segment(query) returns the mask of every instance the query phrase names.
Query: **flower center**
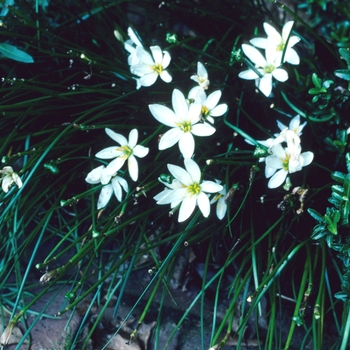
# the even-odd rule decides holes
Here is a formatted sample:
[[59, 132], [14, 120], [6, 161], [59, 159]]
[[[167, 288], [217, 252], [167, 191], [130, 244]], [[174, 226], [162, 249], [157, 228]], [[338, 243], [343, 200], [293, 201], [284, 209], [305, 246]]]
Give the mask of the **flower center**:
[[192, 128], [191, 122], [189, 121], [185, 121], [181, 123], [176, 123], [180, 128], [181, 129], [185, 132], [190, 132]]
[[125, 159], [129, 158], [133, 153], [133, 151], [129, 146], [125, 145], [120, 147], [119, 146], [116, 150], [124, 153], [118, 157], [121, 157]]
[[285, 47], [285, 43], [282, 42], [276, 47], [276, 51], [283, 51]]
[[201, 192], [201, 188], [199, 184], [197, 183], [193, 183], [193, 184], [187, 187], [188, 192], [192, 195], [197, 195]]
[[202, 106], [201, 111], [202, 116], [205, 117], [209, 115], [209, 111], [207, 107], [206, 106]]
[[284, 159], [280, 159], [282, 160], [283, 168], [284, 170], [288, 171], [289, 169], [289, 165], [290, 155], [286, 154], [286, 158]]
[[267, 73], [272, 73], [274, 71], [275, 67], [273, 64], [269, 64], [271, 65], [266, 65], [264, 68], [264, 72]]
[[152, 68], [156, 73], [160, 75], [162, 73], [163, 69], [162, 65], [158, 63], [159, 64], [157, 64], [153, 66], [152, 67]]

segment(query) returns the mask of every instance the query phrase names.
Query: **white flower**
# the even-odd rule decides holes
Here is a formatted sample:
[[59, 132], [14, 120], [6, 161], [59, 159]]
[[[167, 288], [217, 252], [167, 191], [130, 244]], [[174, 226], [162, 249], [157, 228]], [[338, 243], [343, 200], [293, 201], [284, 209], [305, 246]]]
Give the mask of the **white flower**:
[[201, 116], [202, 120], [207, 120], [213, 124], [215, 120], [211, 117], [217, 117], [221, 116], [226, 113], [228, 108], [227, 104], [223, 104], [217, 105], [220, 99], [222, 94], [220, 90], [214, 91], [208, 97], [203, 90], [191, 90], [188, 97], [190, 99], [194, 99], [197, 104], [198, 102], [201, 106]]
[[138, 177], [138, 164], [135, 156], [142, 158], [146, 156], [149, 152], [149, 148], [139, 145], [137, 145], [138, 135], [137, 129], [131, 130], [129, 134], [129, 141], [123, 135], [116, 133], [107, 127], [105, 130], [108, 136], [118, 143], [120, 146], [116, 147], [114, 146], [105, 148], [96, 154], [96, 157], [102, 159], [109, 159], [116, 158], [110, 162], [106, 168], [106, 174], [112, 176], [122, 167], [126, 160], [128, 160], [128, 169], [130, 176], [133, 181], [137, 181]]
[[197, 205], [205, 218], [208, 217], [210, 213], [210, 204], [209, 199], [206, 193], [215, 193], [222, 190], [222, 186], [212, 181], [205, 181], [201, 182], [201, 172], [199, 166], [191, 159], [186, 158], [184, 162], [186, 170], [176, 165], [168, 164], [168, 169], [173, 176], [182, 186], [178, 186], [178, 183], [174, 182], [178, 188], [169, 191], [158, 199], [157, 204], [171, 204], [172, 207], [181, 204], [179, 211], [178, 221], [182, 222], [189, 218]]
[[190, 93], [196, 94], [199, 90], [207, 90], [210, 84], [210, 82], [208, 78], [208, 74], [206, 69], [204, 65], [200, 62], [198, 62], [197, 65], [197, 74], [190, 77], [193, 81], [197, 82], [199, 86], [197, 86], [191, 89]]
[[14, 172], [12, 167], [10, 166], [5, 166], [1, 171], [0, 169], [1, 178], [0, 180], [2, 180], [2, 188], [5, 193], [7, 193], [9, 191], [9, 187], [14, 183], [16, 184], [18, 188], [21, 188], [22, 186], [22, 182], [18, 174]]
[[[290, 35], [294, 22], [289, 20], [283, 27], [281, 36], [276, 29], [269, 24], [265, 22], [263, 25], [268, 38], [255, 38], [250, 41], [254, 46], [265, 49], [267, 45], [267, 40], [271, 41], [274, 46], [278, 56], [278, 59], [281, 61], [284, 51], [284, 57], [283, 62], [288, 62], [294, 65], [298, 65], [300, 63], [300, 59], [297, 53], [292, 47], [299, 42], [300, 38], [296, 36]], [[288, 44], [286, 43], [288, 39]]]
[[238, 76], [243, 79], [251, 80], [255, 78], [255, 84], [261, 91], [264, 95], [268, 97], [272, 90], [272, 77], [279, 81], [283, 82], [288, 79], [288, 74], [283, 68], [278, 68], [280, 64], [274, 48], [270, 43], [269, 39], [267, 45], [265, 52], [266, 60], [262, 55], [257, 49], [250, 45], [242, 44], [242, 48], [244, 52], [248, 57], [256, 66], [257, 70], [261, 75], [261, 77], [251, 69], [240, 72]]
[[308, 165], [312, 162], [314, 155], [312, 152], [307, 152], [301, 153], [301, 148], [300, 144], [296, 145], [289, 144], [287, 148], [283, 148], [280, 143], [271, 148], [272, 154], [265, 158], [266, 163], [265, 174], [266, 178], [272, 177], [271, 178], [268, 183], [268, 188], [275, 188], [280, 186], [284, 182], [286, 178], [289, 173], [293, 173], [300, 170], [304, 167]]
[[172, 96], [172, 104], [174, 111], [169, 108], [159, 104], [155, 104], [149, 105], [150, 113], [160, 122], [172, 128], [165, 133], [161, 138], [159, 144], [159, 149], [163, 150], [171, 147], [178, 142], [180, 151], [184, 158], [191, 158], [194, 152], [195, 146], [195, 142], [192, 134], [199, 136], [210, 136], [215, 132], [215, 128], [207, 123], [198, 123], [200, 120], [201, 105], [196, 102], [188, 104], [182, 92], [176, 89], [174, 89]]
[[[227, 205], [225, 201], [226, 193], [227, 195], [226, 185], [224, 184], [222, 190], [218, 192], [210, 202], [210, 204], [217, 202], [216, 210], [216, 214], [219, 220], [222, 220], [224, 217], [226, 213], [227, 209]], [[220, 180], [216, 180], [215, 179], [216, 183], [220, 184], [221, 182]]]
[[98, 200], [97, 207], [98, 210], [104, 208], [108, 203], [113, 193], [114, 193], [118, 201], [121, 202], [122, 200], [122, 188], [126, 192], [128, 192], [128, 185], [125, 179], [119, 176], [112, 176], [107, 173], [104, 165], [102, 165], [89, 172], [85, 180], [88, 184], [96, 184], [100, 183], [104, 185], [101, 190]]
[[130, 66], [133, 65], [140, 63], [140, 61], [137, 55], [136, 48], [139, 47], [143, 48], [143, 46], [141, 42], [136, 34], [133, 30], [130, 26], [127, 30], [130, 39], [126, 41], [125, 40], [124, 47], [130, 54], [128, 57], [128, 63]]
[[166, 51], [162, 51], [159, 46], [151, 46], [150, 48], [152, 55], [140, 46], [139, 45], [136, 49], [136, 53], [139, 60], [138, 64], [131, 65], [130, 72], [140, 77], [137, 79], [138, 83], [137, 88], [143, 86], [147, 87], [153, 85], [159, 76], [164, 82], [168, 83], [172, 81], [172, 77], [166, 69], [170, 63], [171, 59], [170, 54]]

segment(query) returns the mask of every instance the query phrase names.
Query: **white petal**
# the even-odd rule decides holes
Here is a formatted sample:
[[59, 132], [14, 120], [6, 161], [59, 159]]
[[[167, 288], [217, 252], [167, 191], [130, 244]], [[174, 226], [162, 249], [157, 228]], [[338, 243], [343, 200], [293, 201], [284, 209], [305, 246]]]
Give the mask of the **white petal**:
[[198, 123], [200, 119], [202, 105], [196, 101], [190, 105], [189, 108], [188, 114], [185, 120], [185, 117], [184, 120], [190, 121], [192, 125]]
[[128, 145], [132, 150], [137, 144], [138, 138], [138, 130], [136, 129], [132, 129], [129, 134], [129, 138]]
[[106, 185], [110, 182], [111, 178], [111, 175], [107, 173], [106, 168], [104, 168], [101, 173], [101, 183], [102, 185]]
[[300, 64], [300, 60], [299, 56], [295, 50], [291, 48], [289, 48], [285, 56], [285, 61], [286, 61], [291, 64], [296, 65]]
[[163, 70], [160, 75], [160, 77], [164, 82], [169, 83], [172, 81], [172, 77], [169, 73], [168, 71], [164, 70]]
[[193, 212], [195, 208], [196, 204], [196, 197], [194, 196], [187, 195], [183, 200], [181, 206], [179, 210], [179, 213], [178, 222], [182, 222], [189, 218], [190, 216]]
[[142, 48], [142, 44], [138, 37], [134, 31], [131, 27], [128, 27], [127, 31], [128, 35], [133, 43], [137, 46], [141, 46]]
[[170, 172], [175, 178], [176, 179], [186, 186], [188, 186], [192, 184], [192, 179], [191, 177], [186, 170], [178, 166], [172, 164], [168, 164], [167, 167]]
[[283, 168], [283, 163], [281, 159], [275, 156], [267, 156], [265, 162], [266, 160], [266, 167], [269, 168], [275, 169], [279, 169]]
[[307, 151], [309, 152], [304, 152], [301, 154], [302, 160], [303, 158], [303, 163], [302, 165], [303, 167], [309, 165], [313, 160], [314, 156], [313, 152]]
[[281, 82], [283, 82], [287, 80], [288, 78], [288, 74], [284, 69], [280, 68], [276, 68], [272, 73], [273, 77], [277, 80]]
[[216, 129], [207, 123], [199, 123], [197, 124], [192, 126], [192, 131], [191, 129], [192, 134], [196, 135], [197, 136], [209, 136], [215, 133]]
[[228, 108], [227, 104], [220, 104], [210, 111], [210, 116], [216, 117], [221, 116], [226, 113]]
[[182, 200], [185, 196], [187, 192], [186, 188], [182, 188], [180, 189], [167, 191], [167, 193], [163, 193], [163, 195], [157, 202], [158, 205], [168, 204], [176, 202], [177, 203]]
[[265, 74], [258, 82], [258, 87], [265, 96], [267, 97], [271, 94], [272, 88], [272, 76], [269, 72], [268, 74]]
[[109, 163], [106, 168], [106, 173], [110, 175], [114, 175], [117, 171], [121, 169], [121, 168], [124, 164], [126, 160], [126, 158], [124, 157], [118, 157]]
[[289, 21], [285, 23], [282, 29], [282, 38], [284, 43], [286, 43], [286, 42], [294, 24], [294, 21]]
[[221, 220], [223, 219], [225, 215], [227, 210], [227, 206], [224, 200], [224, 197], [220, 197], [220, 198], [217, 202], [216, 210], [216, 214], [219, 220]]
[[268, 36], [273, 37], [275, 41], [280, 42], [282, 41], [282, 37], [274, 27], [269, 24], [265, 22], [263, 25], [264, 27], [265, 32], [267, 35]]
[[208, 74], [206, 69], [204, 65], [200, 62], [198, 62], [197, 65], [197, 75], [200, 77], [208, 79], [206, 78], [208, 78]]
[[148, 52], [144, 49], [141, 47], [137, 47], [136, 50], [137, 55], [140, 61], [145, 64], [151, 66], [155, 65], [153, 60], [152, 57], [149, 52]]
[[88, 173], [85, 179], [86, 182], [90, 184], [95, 184], [100, 183], [101, 173], [102, 175], [102, 170], [104, 169], [104, 165], [102, 165], [98, 167], [93, 169], [93, 170]]
[[268, 167], [266, 164], [265, 171], [265, 177], [268, 178], [272, 176], [276, 171], [277, 169], [274, 167]]
[[157, 45], [155, 46], [151, 46], [150, 49], [151, 50], [154, 61], [156, 64], [160, 64], [162, 65], [163, 58], [163, 54], [161, 48]]
[[158, 77], [158, 75], [154, 70], [152, 73], [146, 74], [141, 77], [140, 77], [139, 81], [142, 86], [147, 87], [148, 87], [154, 84], [156, 81]]
[[111, 183], [113, 190], [114, 194], [119, 202], [123, 201], [122, 200], [122, 190], [120, 185], [118, 181], [114, 178]]
[[187, 120], [188, 110], [188, 105], [185, 98], [183, 94], [180, 90], [176, 89], [174, 89], [172, 95], [172, 105], [175, 113], [179, 119], [180, 120]]
[[193, 159], [187, 158], [184, 161], [185, 167], [188, 173], [192, 179], [193, 184], [194, 182], [199, 184], [201, 179], [201, 171], [198, 165]]
[[107, 185], [102, 187], [98, 200], [97, 207], [98, 211], [99, 210], [105, 207], [108, 203], [113, 193], [113, 189], [111, 184], [109, 184]]
[[138, 178], [138, 163], [136, 159], [133, 155], [130, 155], [128, 159], [128, 169], [131, 179], [136, 182]]
[[130, 70], [132, 74], [137, 75], [140, 77], [144, 76], [145, 75], [155, 73], [152, 67], [152, 66], [141, 63], [138, 64], [130, 66]]
[[210, 204], [208, 196], [206, 195], [202, 192], [200, 192], [197, 197], [197, 202], [198, 206], [202, 213], [204, 217], [208, 217], [210, 213]]
[[122, 135], [118, 133], [117, 133], [112, 130], [108, 128], [105, 128], [105, 130], [106, 134], [120, 145], [123, 146], [128, 144], [127, 139]]
[[138, 157], [141, 158], [145, 157], [149, 152], [149, 148], [145, 147], [141, 145], [136, 145], [133, 150], [133, 154]]
[[122, 153], [122, 151], [118, 150], [118, 147], [114, 146], [110, 146], [112, 147], [108, 147], [100, 151], [94, 155], [98, 158], [103, 159], [110, 159], [115, 158], [121, 155]]
[[210, 193], [215, 193], [220, 192], [223, 188], [223, 186], [215, 182], [211, 181], [203, 181], [201, 185], [201, 188], [203, 192]]
[[187, 132], [183, 134], [179, 141], [179, 148], [184, 158], [191, 158], [194, 152], [195, 146], [195, 142], [193, 137], [191, 133], [189, 132]]
[[209, 95], [206, 100], [206, 107], [210, 110], [212, 110], [218, 103], [220, 99], [222, 94], [220, 90], [216, 90]]
[[265, 59], [259, 51], [254, 47], [250, 45], [246, 44], [242, 44], [242, 48], [245, 54], [251, 61], [257, 65], [262, 68], [266, 66], [266, 61]]
[[149, 109], [154, 118], [160, 122], [161, 123], [168, 126], [173, 127], [177, 126], [178, 118], [173, 111], [169, 108], [165, 106], [158, 104], [151, 104], [150, 106], [149, 104]]
[[167, 149], [171, 147], [175, 144], [183, 137], [184, 133], [180, 128], [173, 128], [169, 130], [164, 134], [163, 134], [161, 138], [158, 146], [160, 151], [161, 150]]
[[17, 173], [13, 173], [12, 177], [13, 179], [13, 180], [19, 189], [20, 188], [22, 187], [22, 181], [18, 174]]
[[13, 182], [11, 177], [9, 176], [5, 176], [2, 181], [2, 188], [5, 193], [7, 193], [9, 190], [9, 188], [12, 183]]
[[169, 66], [171, 60], [171, 56], [170, 56], [169, 52], [165, 51], [163, 51], [163, 60], [162, 64], [164, 70], [165, 69]]
[[278, 171], [271, 177], [271, 178], [268, 183], [268, 188], [276, 188], [280, 186], [285, 180], [288, 173], [286, 170], [282, 169]]
[[267, 40], [266, 38], [262, 38], [258, 37], [259, 38], [254, 38], [250, 40], [250, 43], [256, 47], [260, 48], [265, 49], [267, 44]]
[[251, 80], [259, 78], [258, 74], [256, 74], [253, 70], [249, 69], [244, 71], [243, 71], [238, 74], [238, 77], [242, 79], [249, 80]]

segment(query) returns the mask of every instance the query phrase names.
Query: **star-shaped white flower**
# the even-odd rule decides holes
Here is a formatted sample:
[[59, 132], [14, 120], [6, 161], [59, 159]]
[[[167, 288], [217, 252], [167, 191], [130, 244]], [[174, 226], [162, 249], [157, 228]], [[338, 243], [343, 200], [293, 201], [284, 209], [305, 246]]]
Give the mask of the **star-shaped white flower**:
[[123, 178], [117, 175], [113, 176], [107, 174], [105, 166], [102, 165], [89, 172], [85, 180], [88, 184], [97, 184], [101, 183], [103, 186], [100, 193], [98, 200], [97, 207], [98, 210], [104, 208], [108, 203], [113, 193], [114, 193], [118, 201], [121, 202], [122, 200], [122, 188], [126, 192], [128, 192], [128, 186], [127, 181]]
[[222, 186], [212, 181], [201, 181], [201, 172], [199, 167], [195, 161], [187, 158], [184, 162], [186, 170], [176, 165], [168, 164], [168, 169], [172, 175], [182, 186], [169, 191], [168, 193], [162, 195], [160, 199], [158, 199], [157, 204], [171, 204], [172, 207], [181, 204], [179, 211], [178, 221], [182, 222], [189, 218], [197, 205], [205, 218], [208, 217], [210, 213], [210, 202], [207, 193], [215, 193], [222, 190]]
[[188, 98], [193, 100], [201, 105], [201, 116], [202, 120], [206, 120], [213, 124], [214, 122], [213, 117], [217, 117], [221, 116], [226, 113], [228, 108], [227, 104], [223, 104], [217, 105], [220, 99], [222, 94], [220, 90], [216, 90], [206, 97], [205, 91], [201, 90], [191, 90], [189, 94]]
[[14, 172], [12, 167], [10, 166], [5, 166], [0, 172], [1, 176], [0, 180], [2, 181], [2, 189], [6, 194], [9, 190], [10, 186], [14, 183], [16, 184], [18, 188], [22, 188], [22, 183], [21, 179], [18, 174]]
[[[210, 202], [210, 204], [217, 202], [216, 210], [216, 214], [219, 220], [222, 220], [224, 217], [226, 213], [227, 209], [227, 205], [225, 201], [226, 193], [227, 195], [226, 185], [224, 184], [222, 190], [218, 192]], [[220, 184], [221, 182], [220, 180], [216, 180], [215, 179], [216, 183]]]
[[210, 136], [215, 132], [215, 128], [207, 123], [199, 123], [201, 110], [201, 105], [196, 102], [188, 104], [182, 92], [176, 89], [174, 89], [172, 96], [172, 104], [174, 111], [169, 108], [159, 104], [155, 104], [149, 105], [150, 113], [160, 122], [172, 128], [165, 133], [161, 138], [159, 144], [159, 149], [163, 150], [171, 147], [178, 142], [180, 151], [184, 158], [191, 158], [194, 152], [195, 146], [193, 135], [200, 136]]
[[310, 151], [301, 153], [301, 148], [300, 144], [296, 145], [290, 144], [284, 149], [280, 143], [271, 148], [272, 154], [265, 158], [266, 163], [265, 174], [266, 178], [271, 178], [268, 183], [268, 188], [276, 188], [280, 186], [285, 180], [288, 174], [293, 173], [299, 171], [304, 167], [310, 164], [314, 158], [314, 154]]
[[130, 72], [140, 77], [137, 80], [137, 88], [143, 86], [148, 87], [154, 84], [159, 75], [164, 82], [168, 83], [172, 81], [172, 77], [166, 69], [169, 66], [171, 59], [169, 52], [160, 50], [162, 49], [158, 46], [151, 46], [150, 48], [152, 55], [143, 48], [139, 46], [136, 49], [136, 53], [139, 60], [139, 63], [130, 66]]
[[145, 157], [149, 153], [149, 148], [145, 147], [141, 145], [137, 145], [138, 137], [138, 133], [137, 129], [131, 130], [129, 134], [129, 141], [123, 135], [116, 133], [107, 127], [105, 130], [108, 136], [118, 143], [120, 146], [116, 147], [114, 146], [105, 148], [96, 154], [96, 157], [102, 159], [109, 159], [116, 158], [110, 162], [106, 168], [106, 174], [112, 176], [123, 166], [126, 160], [128, 160], [128, 169], [130, 176], [133, 181], [137, 181], [138, 177], [138, 164], [135, 156], [141, 158]]
[[269, 38], [255, 38], [250, 41], [254, 46], [265, 49], [267, 45], [268, 39], [274, 46], [279, 60], [281, 62], [284, 51], [284, 57], [283, 62], [287, 62], [294, 65], [298, 65], [300, 63], [300, 59], [297, 53], [292, 47], [299, 42], [300, 38], [296, 36], [290, 35], [294, 22], [290, 21], [285, 23], [282, 30], [282, 35], [272, 26], [266, 22], [263, 24], [265, 32]]
[[208, 78], [208, 73], [204, 65], [200, 62], [198, 62], [197, 65], [197, 74], [190, 77], [190, 79], [198, 83], [198, 86], [195, 87], [191, 89], [190, 93], [194, 94], [194, 95], [200, 90], [206, 90], [209, 88], [210, 82]]
[[240, 72], [238, 76], [243, 79], [252, 80], [254, 79], [256, 85], [264, 95], [268, 97], [271, 93], [272, 89], [272, 77], [281, 82], [285, 82], [288, 78], [288, 74], [283, 68], [277, 68], [281, 65], [278, 58], [274, 47], [272, 41], [268, 40], [267, 45], [265, 52], [266, 58], [254, 47], [250, 45], [246, 44], [242, 44], [242, 48], [244, 52], [248, 57], [255, 65], [257, 70], [261, 75], [261, 77], [255, 72], [251, 69]]

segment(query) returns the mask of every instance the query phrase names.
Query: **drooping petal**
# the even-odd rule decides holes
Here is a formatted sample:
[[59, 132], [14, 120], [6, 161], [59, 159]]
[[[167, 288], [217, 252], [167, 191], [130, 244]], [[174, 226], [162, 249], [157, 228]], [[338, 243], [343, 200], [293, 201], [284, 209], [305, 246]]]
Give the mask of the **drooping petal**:
[[154, 118], [160, 122], [161, 123], [170, 127], [176, 127], [177, 125], [176, 123], [179, 121], [178, 118], [174, 112], [169, 108], [165, 106], [158, 104], [151, 104], [150, 106], [149, 104], [149, 109]]
[[180, 120], [187, 120], [188, 110], [188, 105], [186, 101], [185, 97], [181, 91], [177, 89], [174, 89], [172, 95], [172, 103], [173, 109], [175, 113]]
[[192, 126], [192, 131], [191, 129], [192, 134], [196, 135], [197, 136], [209, 136], [215, 133], [216, 129], [214, 127], [207, 123], [199, 123], [197, 124]]
[[138, 157], [141, 158], [145, 157], [149, 152], [149, 148], [147, 147], [145, 147], [141, 145], [136, 145], [133, 149], [133, 154]]
[[178, 222], [182, 222], [189, 218], [193, 212], [195, 208], [196, 204], [196, 197], [194, 196], [187, 195], [183, 200], [179, 210]]
[[112, 181], [115, 180], [113, 181], [118, 181], [119, 183], [127, 194], [128, 190], [129, 191], [128, 183], [127, 182], [124, 178], [117, 176], [115, 177], [114, 177]]
[[111, 182], [111, 183], [113, 190], [114, 194], [119, 202], [123, 201], [122, 200], [122, 190], [120, 185], [118, 181], [115, 177]]
[[13, 180], [19, 189], [20, 188], [21, 188], [23, 183], [22, 182], [22, 181], [20, 177], [17, 173], [13, 173], [12, 176]]
[[191, 158], [194, 152], [195, 146], [195, 142], [193, 137], [191, 133], [189, 132], [185, 132], [182, 136], [179, 141], [179, 148], [184, 158]]
[[200, 192], [197, 197], [197, 202], [198, 206], [202, 213], [204, 217], [208, 217], [210, 213], [210, 204], [208, 196], [202, 192]]
[[174, 177], [176, 179], [181, 183], [185, 185], [186, 186], [188, 186], [192, 184], [192, 180], [191, 177], [186, 170], [178, 166], [172, 164], [168, 164], [167, 167], [170, 172]]
[[108, 128], [105, 128], [105, 130], [106, 134], [120, 145], [123, 146], [128, 144], [127, 140], [124, 136], [120, 134], [115, 132], [112, 130]]
[[283, 169], [282, 169], [278, 171], [271, 177], [271, 178], [268, 183], [268, 188], [276, 188], [280, 186], [285, 180], [287, 176], [288, 173], [289, 172]]
[[111, 179], [111, 175], [107, 173], [106, 169], [104, 168], [103, 167], [101, 174], [101, 178], [100, 178], [102, 186], [103, 185], [105, 185], [109, 183]]
[[98, 167], [93, 169], [93, 170], [88, 173], [85, 179], [86, 182], [90, 184], [95, 184], [100, 183], [100, 181], [103, 168], [104, 170], [104, 165], [102, 165]]
[[128, 146], [133, 149], [137, 144], [138, 138], [138, 130], [136, 129], [132, 129], [129, 134]]
[[160, 75], [160, 77], [164, 82], [169, 83], [172, 81], [172, 77], [167, 70], [163, 70]]
[[7, 193], [9, 190], [10, 185], [11, 187], [12, 182], [13, 182], [11, 177], [9, 176], [5, 176], [2, 180], [2, 188], [5, 193]]
[[227, 206], [224, 200], [224, 199], [223, 195], [217, 202], [216, 210], [216, 214], [219, 220], [221, 220], [223, 219], [225, 215], [227, 210]]
[[201, 179], [201, 171], [197, 163], [193, 160], [189, 158], [186, 158], [184, 161], [185, 167], [188, 173], [192, 179], [192, 182], [199, 183]]
[[138, 178], [138, 163], [134, 155], [130, 155], [128, 159], [128, 168], [129, 174], [132, 180], [136, 182]]
[[99, 210], [105, 207], [108, 203], [113, 193], [113, 189], [111, 184], [109, 184], [102, 187], [98, 200], [97, 207], [98, 211]]
[[169, 130], [164, 134], [163, 134], [159, 142], [159, 146], [158, 144], [159, 150], [161, 150], [168, 149], [178, 142], [183, 137], [184, 133], [184, 131], [179, 128], [173, 128]]

